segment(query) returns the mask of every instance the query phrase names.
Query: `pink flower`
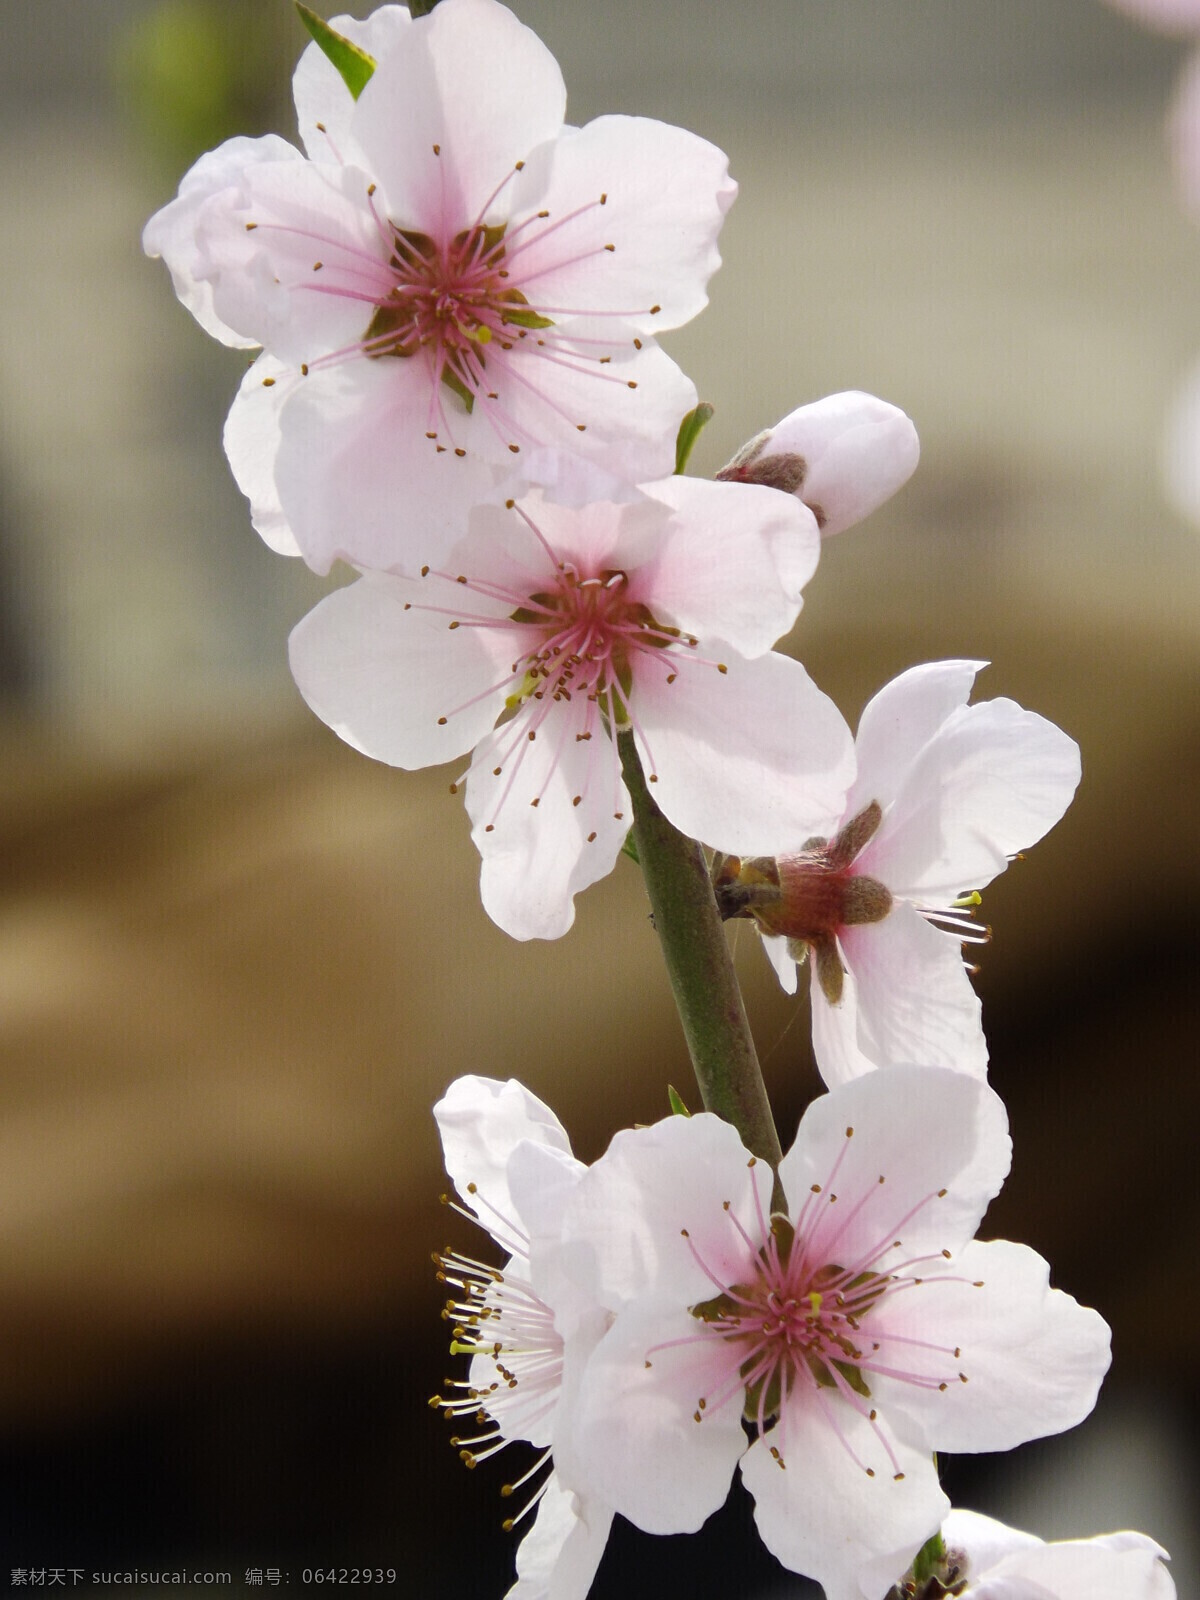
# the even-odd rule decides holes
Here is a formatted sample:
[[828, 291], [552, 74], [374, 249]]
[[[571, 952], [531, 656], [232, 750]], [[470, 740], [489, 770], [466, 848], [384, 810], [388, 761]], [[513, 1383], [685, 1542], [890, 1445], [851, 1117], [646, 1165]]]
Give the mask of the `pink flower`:
[[278, 139], [231, 141], [196, 164], [174, 201], [147, 224], [145, 248], [166, 258], [181, 298], [210, 331], [236, 345], [262, 344], [265, 354], [245, 378], [226, 427], [226, 448], [260, 530], [276, 549], [297, 549], [320, 571], [340, 556], [373, 568], [411, 565], [410, 529], [421, 528], [425, 554], [443, 557], [472, 505], [561, 479], [563, 453], [628, 482], [669, 473], [678, 421], [695, 402], [694, 387], [656, 345], [654, 334], [686, 322], [706, 304], [705, 284], [719, 263], [715, 239], [735, 192], [723, 153], [686, 131], [647, 119], [604, 116], [581, 130], [564, 126], [565, 92], [557, 65], [540, 41], [495, 0], [444, 0], [430, 16], [410, 22], [393, 6], [363, 24], [363, 43], [382, 54], [356, 104], [309, 48], [298, 69], [295, 95], [310, 158]]
[[901, 488], [913, 473], [919, 458], [919, 440], [910, 418], [895, 406], [860, 391], [847, 391], [804, 405], [747, 443], [717, 475], [719, 480], [761, 484], [795, 494], [812, 510], [823, 536], [829, 537], [864, 519]]
[[[410, 769], [458, 758], [473, 750], [465, 796], [482, 862], [482, 898], [489, 915], [515, 938], [558, 937], [572, 924], [574, 894], [611, 871], [633, 819], [613, 732], [631, 730], [660, 809], [686, 834], [732, 849], [738, 840], [781, 849], [797, 828], [837, 814], [853, 769], [850, 734], [837, 711], [796, 662], [769, 651], [799, 611], [799, 589], [815, 567], [820, 542], [813, 519], [798, 502], [765, 490], [675, 477], [646, 487], [636, 501], [564, 508], [537, 493], [507, 508], [477, 507], [467, 536], [445, 561], [411, 577], [374, 573], [326, 598], [292, 633], [291, 658], [295, 679], [312, 709], [349, 743], [377, 759]], [[788, 798], [798, 791], [803, 822]]]
[[772, 1173], [748, 1154], [732, 1127], [706, 1114], [619, 1134], [567, 1199], [562, 1238], [566, 1269], [617, 1316], [584, 1371], [575, 1418], [576, 1438], [596, 1494], [648, 1533], [693, 1532], [722, 1503], [739, 1460], [762, 1539], [785, 1566], [819, 1579], [831, 1600], [876, 1600], [943, 1521], [947, 1508], [930, 1452], [998, 1450], [1076, 1425], [1091, 1409], [1109, 1360], [1109, 1332], [1099, 1316], [1048, 1285], [1047, 1263], [1024, 1246], [971, 1238], [1008, 1169], [1010, 1149], [1003, 1106], [986, 1086], [958, 1073], [898, 1066], [837, 1088], [811, 1104], [779, 1172], [787, 1208], [771, 1216]]
[[727, 914], [752, 915], [764, 936], [764, 945], [786, 991], [795, 992], [797, 964], [810, 959], [813, 1040], [818, 1066], [829, 1085], [895, 1062], [920, 1062], [985, 1076], [987, 1059], [979, 1007], [961, 958], [960, 943], [987, 937], [968, 918], [975, 894], [1062, 817], [1080, 778], [1079, 752], [1074, 742], [1053, 724], [1005, 699], [966, 704], [980, 662], [949, 661], [912, 668], [883, 689], [864, 709], [856, 742], [857, 776], [832, 837], [811, 839], [802, 851], [770, 861], [726, 862], [717, 883]]
[[[522, 1440], [538, 1448], [539, 1457], [504, 1493], [523, 1490], [507, 1525], [515, 1527], [536, 1510], [536, 1518], [516, 1553], [518, 1580], [508, 1600], [584, 1600], [604, 1550], [613, 1513], [595, 1498], [570, 1444], [571, 1404], [582, 1367], [612, 1318], [563, 1276], [558, 1262], [563, 1202], [587, 1169], [572, 1154], [567, 1136], [552, 1111], [520, 1084], [471, 1076], [457, 1079], [434, 1108], [448, 1171], [468, 1212], [508, 1255], [499, 1269], [449, 1250], [439, 1257], [441, 1279], [453, 1290], [446, 1312], [454, 1326], [452, 1351], [472, 1355], [468, 1376], [433, 1401], [465, 1429], [451, 1440], [471, 1466]], [[546, 1469], [536, 1488], [525, 1487]]]
[[964, 1600], [1022, 1600], [1033, 1595], [1039, 1600], [1175, 1600], [1175, 1586], [1164, 1564], [1168, 1553], [1140, 1532], [1118, 1532], [1089, 1539], [1046, 1543], [979, 1513], [954, 1509], [942, 1527], [949, 1561], [957, 1566], [966, 1587], [949, 1589]]

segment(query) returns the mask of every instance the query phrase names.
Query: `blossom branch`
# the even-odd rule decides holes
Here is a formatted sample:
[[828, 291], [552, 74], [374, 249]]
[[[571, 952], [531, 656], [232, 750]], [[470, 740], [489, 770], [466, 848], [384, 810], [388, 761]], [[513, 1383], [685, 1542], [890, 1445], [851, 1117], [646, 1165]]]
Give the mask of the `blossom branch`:
[[777, 1169], [783, 1154], [701, 846], [678, 831], [659, 810], [649, 792], [631, 731], [618, 737], [624, 780], [631, 796], [634, 818], [633, 834], [669, 976], [705, 1109], [734, 1125], [748, 1149]]

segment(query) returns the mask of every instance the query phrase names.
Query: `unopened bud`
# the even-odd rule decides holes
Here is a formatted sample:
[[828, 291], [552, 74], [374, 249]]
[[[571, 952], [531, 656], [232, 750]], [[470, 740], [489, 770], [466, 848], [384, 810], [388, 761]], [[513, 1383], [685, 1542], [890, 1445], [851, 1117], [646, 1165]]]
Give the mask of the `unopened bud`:
[[919, 442], [912, 421], [899, 408], [861, 391], [849, 391], [829, 396], [793, 411], [773, 428], [756, 436], [716, 475], [719, 480], [758, 484], [795, 494], [812, 511], [823, 536], [832, 536], [866, 517], [907, 482], [919, 460]]

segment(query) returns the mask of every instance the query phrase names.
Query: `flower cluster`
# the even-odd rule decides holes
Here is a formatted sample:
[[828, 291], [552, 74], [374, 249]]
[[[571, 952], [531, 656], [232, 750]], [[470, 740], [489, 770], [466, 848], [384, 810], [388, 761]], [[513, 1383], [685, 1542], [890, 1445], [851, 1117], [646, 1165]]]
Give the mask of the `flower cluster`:
[[[569, 127], [562, 77], [548, 49], [497, 0], [443, 0], [424, 17], [387, 4], [367, 19], [316, 20], [293, 83], [303, 151], [278, 137], [231, 140], [199, 161], [144, 233], [198, 323], [229, 346], [258, 350], [225, 425], [225, 449], [263, 539], [321, 571], [343, 560], [356, 572], [293, 630], [290, 664], [315, 714], [361, 752], [404, 769], [455, 762], [480, 857], [484, 908], [514, 938], [559, 938], [572, 926], [575, 895], [612, 870], [635, 825], [664, 820], [702, 882], [681, 935], [725, 948], [720, 919], [751, 919], [786, 990], [809, 967], [814, 1053], [829, 1090], [809, 1107], [789, 1153], [706, 1111], [619, 1133], [591, 1169], [576, 1160], [557, 1117], [516, 1081], [460, 1078], [434, 1109], [459, 1209], [487, 1230], [504, 1258], [495, 1265], [449, 1247], [437, 1257], [454, 1351], [470, 1365], [435, 1398], [470, 1466], [521, 1443], [533, 1452], [502, 1489], [519, 1527], [516, 1600], [585, 1600], [616, 1513], [654, 1534], [696, 1530], [742, 1475], [763, 1541], [788, 1568], [819, 1578], [831, 1600], [1110, 1594], [1157, 1600], [1172, 1593], [1158, 1546], [1136, 1534], [1053, 1547], [948, 1507], [934, 1452], [999, 1450], [1076, 1425], [1090, 1412], [1110, 1357], [1107, 1326], [1050, 1283], [1047, 1263], [1024, 1246], [974, 1237], [1009, 1168], [1007, 1116], [986, 1081], [987, 1049], [962, 947], [988, 937], [972, 916], [983, 888], [1062, 817], [1081, 775], [1074, 741], [1007, 699], [968, 704], [979, 661], [918, 665], [878, 692], [852, 731], [795, 658], [774, 648], [794, 626], [823, 545], [896, 493], [917, 466], [918, 436], [902, 410], [854, 390], [801, 407], [748, 442], [710, 483], [680, 475], [708, 409], [656, 339], [701, 311], [734, 188], [723, 153], [688, 131], [625, 115]], [[733, 1044], [741, 1002], [726, 1008], [722, 1072], [758, 1070]], [[748, 1078], [723, 1103], [735, 1117], [756, 1091]]]

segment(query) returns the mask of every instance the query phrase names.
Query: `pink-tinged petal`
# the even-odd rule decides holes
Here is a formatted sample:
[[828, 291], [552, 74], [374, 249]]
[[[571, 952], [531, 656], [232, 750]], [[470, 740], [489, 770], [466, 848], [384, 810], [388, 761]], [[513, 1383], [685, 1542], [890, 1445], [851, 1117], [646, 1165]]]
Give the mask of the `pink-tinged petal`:
[[885, 814], [879, 830], [858, 858], [858, 869], [882, 880], [894, 893], [930, 906], [947, 905], [964, 889], [984, 887], [1020, 851], [1037, 842], [1063, 815], [1080, 780], [1079, 748], [1058, 726], [1004, 698], [962, 708], [950, 717], [917, 756], [892, 807]]
[[673, 469], [675, 436], [682, 418], [697, 402], [693, 383], [652, 340], [635, 346], [586, 348], [574, 346], [568, 337], [549, 330], [539, 334], [531, 332], [508, 353], [488, 354], [486, 387], [474, 404], [481, 422], [473, 447], [503, 462], [514, 442], [523, 456], [550, 449], [573, 454], [631, 483], [659, 478]]
[[[873, 1270], [896, 1270], [902, 1262], [929, 1254], [942, 1263], [942, 1249], [959, 1250], [970, 1240], [990, 1200], [998, 1193], [1009, 1167], [1012, 1152], [1003, 1103], [987, 1086], [965, 1076], [936, 1069], [898, 1065], [851, 1081], [814, 1101], [803, 1116], [795, 1143], [778, 1169], [794, 1221], [804, 1212], [803, 1234], [812, 1241], [807, 1253], [813, 1261], [879, 1263]], [[897, 1297], [925, 1312], [921, 1289]], [[872, 1311], [872, 1328], [881, 1311]]]
[[511, 1252], [513, 1223], [520, 1217], [520, 1208], [510, 1189], [508, 1174], [510, 1157], [525, 1142], [563, 1160], [569, 1166], [573, 1161], [569, 1139], [555, 1113], [515, 1079], [506, 1082], [470, 1075], [455, 1080], [433, 1108], [442, 1142], [445, 1167], [463, 1201], [477, 1212], [481, 1223]]
[[706, 284], [721, 263], [715, 240], [738, 188], [728, 176], [728, 157], [713, 145], [682, 128], [641, 117], [603, 116], [581, 129], [566, 128], [558, 139], [532, 156], [516, 185], [512, 201], [513, 217], [549, 212], [542, 227], [526, 226], [514, 251], [514, 272], [531, 302], [567, 308], [576, 314], [619, 313], [635, 331], [650, 335], [682, 325], [707, 305]]
[[[351, 148], [350, 124], [355, 102], [338, 71], [314, 40], [303, 51], [293, 77], [293, 96], [300, 135], [310, 159], [323, 162], [354, 159]], [[327, 18], [330, 27], [378, 61], [388, 53], [412, 20], [407, 5], [389, 4], [381, 6], [363, 20], [340, 14]]]
[[679, 649], [646, 653], [637, 661], [631, 705], [644, 770], [658, 777], [651, 790], [661, 809], [682, 832], [722, 850], [774, 855], [795, 847], [813, 833], [831, 831], [829, 819], [839, 817], [853, 770], [852, 736], [832, 701], [814, 686], [800, 663], [772, 652], [750, 662], [721, 646], [725, 673], [692, 661]]
[[[795, 1391], [777, 1427], [752, 1445], [742, 1461], [742, 1478], [755, 1503], [755, 1521], [764, 1543], [787, 1568], [816, 1578], [824, 1586], [827, 1600], [878, 1600], [941, 1522], [950, 1504], [941, 1490], [929, 1453], [892, 1442], [898, 1466], [894, 1466], [868, 1421], [836, 1394]], [[781, 1451], [783, 1466], [769, 1453], [772, 1445]]]
[[1110, 1331], [1101, 1317], [1063, 1292], [1049, 1288], [1049, 1266], [1034, 1250], [1005, 1241], [971, 1241], [946, 1264], [944, 1275], [929, 1275], [916, 1290], [886, 1298], [875, 1311], [871, 1326], [894, 1336], [930, 1339], [929, 1329], [938, 1329], [938, 1342], [959, 1349], [950, 1373], [946, 1354], [906, 1345], [906, 1367], [937, 1379], [950, 1378], [944, 1391], [882, 1377], [871, 1384], [885, 1415], [905, 1415], [930, 1448], [958, 1453], [1002, 1450], [1076, 1426], [1090, 1413], [1110, 1361]]
[[226, 420], [222, 441], [235, 481], [250, 503], [252, 525], [271, 549], [280, 555], [297, 556], [302, 554], [281, 507], [275, 480], [275, 465], [280, 443], [280, 410], [298, 383], [303, 381], [296, 370], [263, 353], [245, 374]]
[[[884, 1068], [894, 1062], [913, 1062], [986, 1078], [988, 1055], [981, 1020], [981, 1007], [964, 966], [959, 940], [933, 926], [909, 904], [897, 901], [883, 921], [841, 929], [840, 941], [847, 966], [855, 977], [855, 1043], [870, 1066]], [[814, 1014], [828, 1003], [821, 994], [814, 993]]]
[[1195, 524], [1200, 524], [1200, 364], [1190, 371], [1172, 402], [1168, 413], [1163, 444], [1165, 488], [1168, 500], [1179, 514]]
[[[420, 609], [426, 601], [441, 602], [425, 581], [375, 573], [329, 595], [293, 629], [289, 649], [291, 668], [299, 689], [316, 715], [352, 746], [375, 759], [410, 770], [458, 758], [488, 734], [502, 709], [509, 684], [499, 682], [509, 667], [504, 639], [486, 629], [449, 628], [445, 615]], [[469, 608], [483, 615], [503, 616], [502, 604], [472, 594]]]
[[1200, 31], [1200, 0], [1110, 0], [1110, 4], [1149, 26], [1174, 34], [1184, 35]]
[[919, 752], [959, 707], [966, 706], [976, 674], [987, 664], [979, 661], [954, 660], [921, 664], [899, 675], [875, 695], [862, 712], [855, 743], [859, 771], [847, 801], [847, 816], [852, 816], [874, 800], [885, 808], [896, 798]]
[[254, 348], [261, 340], [227, 324], [214, 308], [212, 283], [200, 275], [204, 268], [197, 240], [197, 225], [202, 208], [216, 195], [240, 188], [247, 169], [255, 165], [303, 161], [298, 151], [279, 136], [268, 135], [261, 138], [235, 137], [200, 158], [182, 180], [177, 198], [158, 211], [147, 223], [142, 238], [144, 251], [151, 257], [162, 257], [167, 264], [177, 296], [208, 334], [235, 348]]
[[442, 0], [434, 12], [402, 31], [359, 96], [350, 133], [367, 156], [387, 195], [389, 216], [401, 226], [444, 240], [473, 225], [480, 216], [507, 214], [507, 195], [499, 213], [491, 204], [492, 196], [539, 144], [559, 134], [567, 97], [558, 65], [537, 36], [494, 0]]
[[[594, 1301], [567, 1275], [559, 1243], [565, 1209], [573, 1191], [587, 1169], [566, 1150], [525, 1139], [514, 1146], [507, 1165], [507, 1181], [517, 1215], [529, 1241], [528, 1279], [537, 1296], [554, 1310], [555, 1327], [563, 1339], [575, 1336], [594, 1309]], [[557, 1431], [555, 1438], [556, 1460], [560, 1460]]]
[[485, 910], [497, 925], [516, 939], [560, 938], [574, 922], [574, 895], [610, 873], [632, 821], [630, 804], [608, 739], [599, 728], [587, 742], [575, 739], [576, 723], [563, 708], [555, 708], [532, 741], [528, 741], [528, 713], [505, 725], [479, 744], [467, 778], [466, 805], [472, 821], [472, 837], [482, 857], [481, 896]]
[[1155, 1550], [1107, 1547], [1100, 1541], [1053, 1543], [1006, 1558], [965, 1592], [973, 1600], [1026, 1600], [1030, 1594], [1050, 1600], [1174, 1600], [1176, 1592], [1173, 1580]]
[[816, 567], [820, 545], [814, 521], [803, 505], [768, 489], [677, 476], [645, 487], [646, 492], [676, 512], [675, 523], [657, 555], [637, 579], [673, 624], [698, 635], [725, 640], [746, 657], [756, 657], [768, 651], [792, 626], [800, 608], [799, 592]]
[[662, 1295], [649, 1295], [624, 1310], [594, 1351], [582, 1381], [576, 1417], [580, 1446], [589, 1463], [589, 1482], [596, 1495], [644, 1531], [657, 1534], [693, 1532], [724, 1502], [736, 1464], [745, 1447], [740, 1389], [724, 1404], [700, 1410], [699, 1399], [727, 1389], [732, 1357], [724, 1340], [705, 1333], [705, 1324]]
[[796, 993], [798, 988], [798, 968], [796, 960], [789, 952], [789, 940], [784, 936], [763, 935], [761, 940], [764, 951], [785, 992], [790, 995]]
[[650, 1127], [618, 1132], [602, 1159], [592, 1166], [572, 1195], [563, 1232], [575, 1254], [577, 1275], [600, 1303], [615, 1308], [651, 1288], [686, 1306], [704, 1301], [717, 1292], [714, 1277], [724, 1284], [744, 1281], [758, 1246], [747, 1245], [735, 1222], [759, 1243], [764, 1235], [758, 1217], [768, 1217], [773, 1177], [766, 1162], [753, 1162], [733, 1127], [707, 1112], [668, 1118]]
[[[460, 537], [470, 507], [498, 496], [503, 473], [473, 451], [460, 457], [448, 442], [438, 454], [437, 442], [424, 436], [435, 429], [447, 440], [455, 440], [474, 419], [457, 415], [452, 434], [432, 411], [428, 374], [413, 359], [385, 358], [314, 374], [290, 398], [281, 417], [282, 433], [275, 476], [285, 514], [309, 565], [323, 573], [340, 557], [365, 567], [385, 568], [437, 564]], [[447, 394], [449, 407], [459, 404]]]
[[591, 1500], [582, 1501], [563, 1485], [557, 1473], [552, 1474], [536, 1510], [534, 1524], [522, 1540], [516, 1554], [517, 1581], [509, 1590], [505, 1600], [585, 1600], [602, 1558], [614, 1513]]
[[297, 161], [247, 166], [237, 188], [226, 188], [208, 200], [197, 217], [196, 234], [200, 270], [211, 282], [214, 311], [222, 320], [281, 358], [300, 365], [364, 338], [379, 300], [385, 299], [394, 279], [387, 266], [391, 247], [383, 239], [366, 198], [370, 180], [360, 169]]
[[[809, 982], [813, 1050], [821, 1076], [827, 1086], [832, 1089], [874, 1070], [882, 1064], [864, 1053], [859, 1035], [859, 997], [854, 969], [845, 959], [839, 942], [838, 948], [843, 960], [842, 993], [837, 1005], [830, 1005], [818, 983]], [[786, 938], [779, 941], [786, 948]]]
[[967, 1555], [971, 1579], [983, 1575], [1006, 1556], [1043, 1546], [1044, 1541], [1032, 1534], [1012, 1528], [996, 1519], [967, 1509], [953, 1508], [943, 1524], [942, 1535], [948, 1549], [962, 1551]]
[[1194, 214], [1200, 211], [1200, 52], [1193, 52], [1178, 81], [1168, 118], [1168, 134], [1175, 162], [1177, 180], [1187, 207]]
[[797, 409], [770, 430], [770, 439], [757, 460], [780, 453], [802, 457], [807, 469], [796, 493], [814, 512], [824, 537], [829, 537], [863, 520], [907, 483], [919, 461], [919, 442], [914, 425], [902, 410], [860, 390], [832, 395]]

